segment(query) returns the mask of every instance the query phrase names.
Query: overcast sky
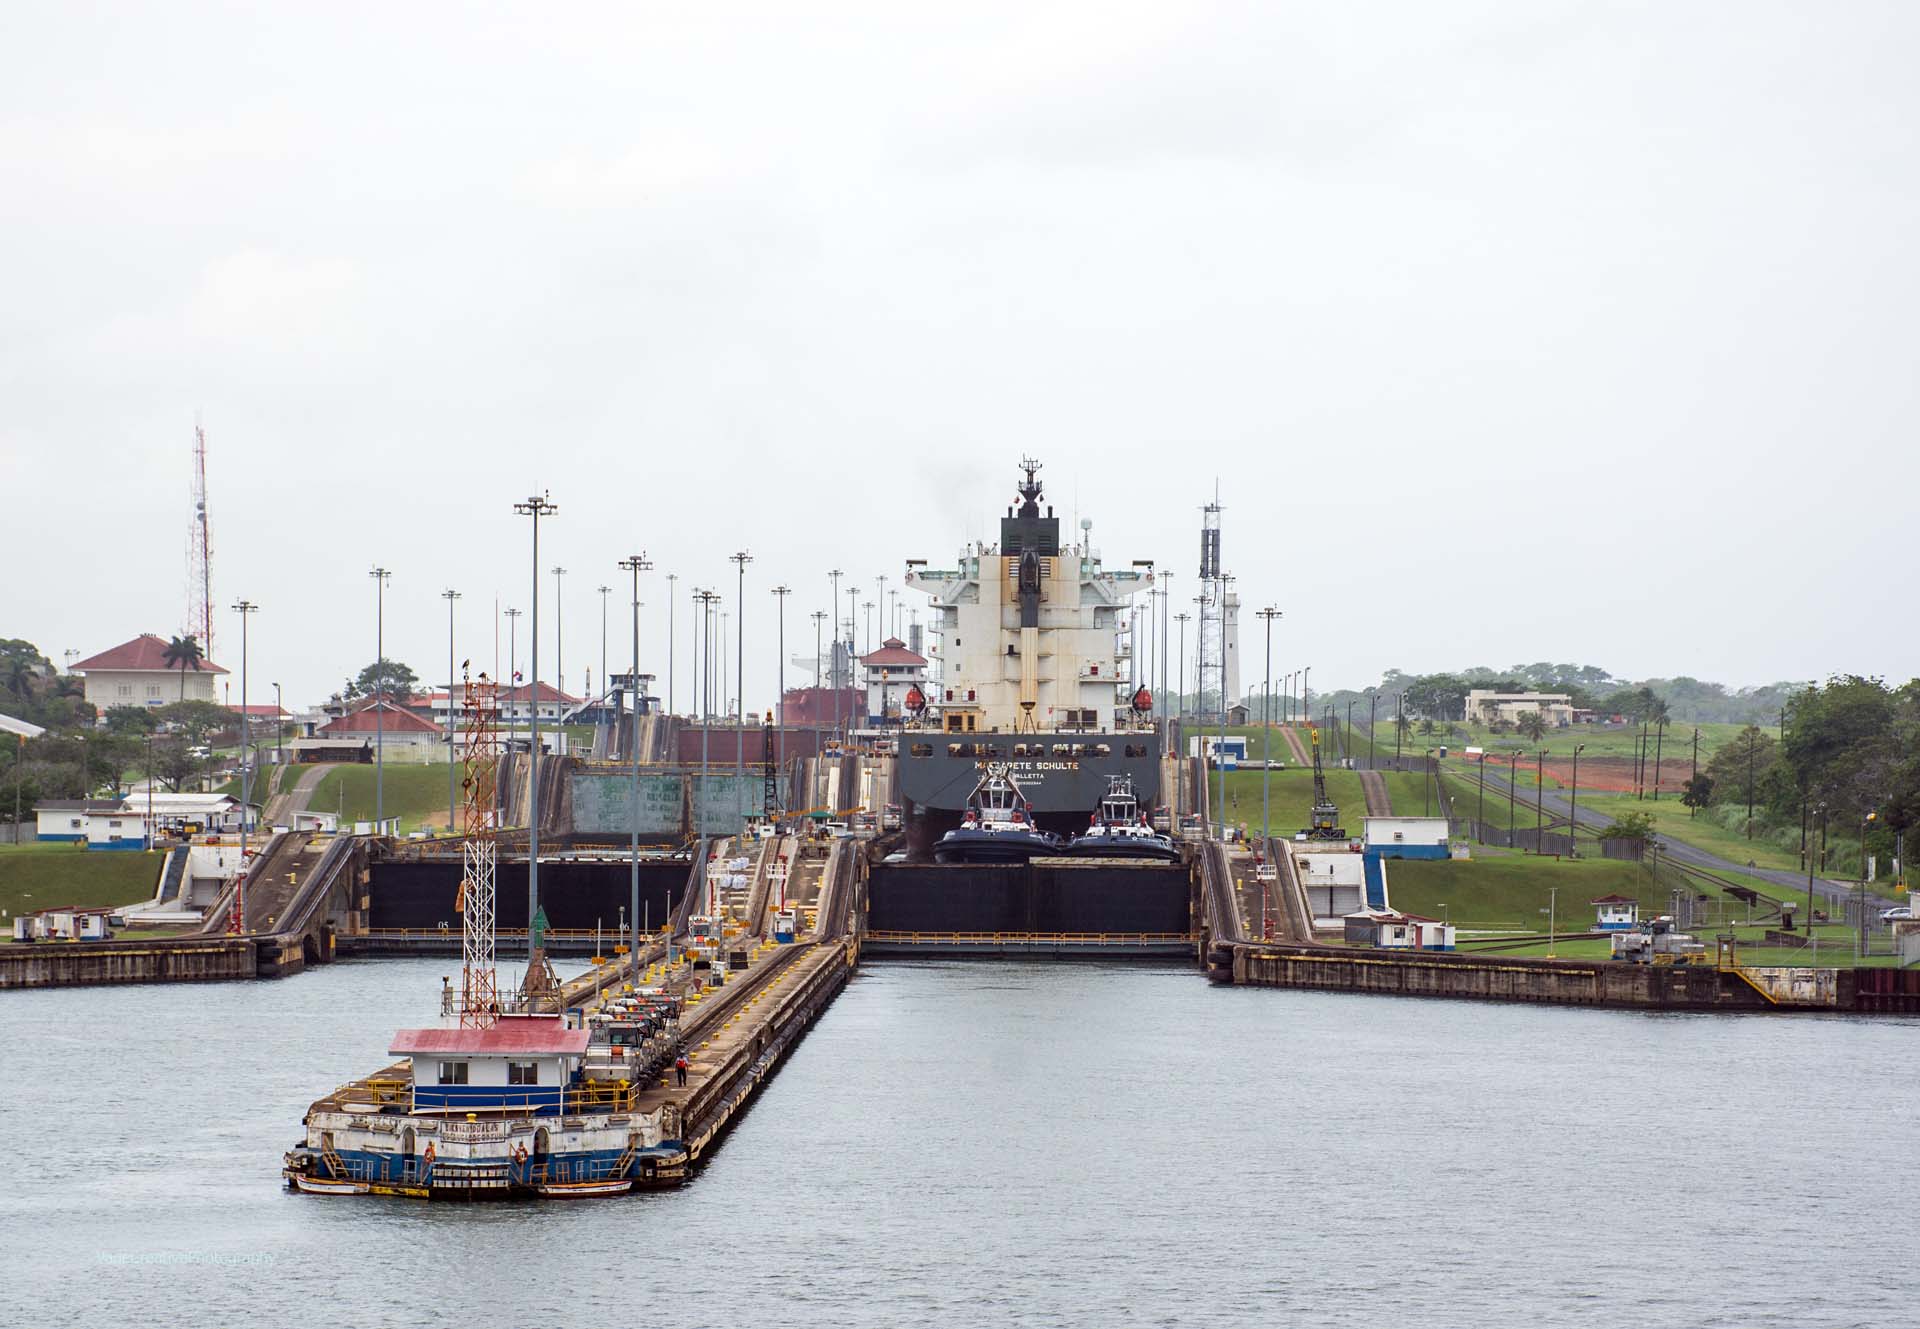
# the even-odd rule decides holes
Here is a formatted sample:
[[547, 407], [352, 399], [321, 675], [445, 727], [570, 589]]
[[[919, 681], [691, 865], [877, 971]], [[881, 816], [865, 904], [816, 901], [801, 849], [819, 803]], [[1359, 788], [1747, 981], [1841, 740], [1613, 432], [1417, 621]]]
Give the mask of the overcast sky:
[[[0, 490], [8, 587], [0, 633], [83, 653], [184, 626], [191, 442], [197, 412], [208, 433], [219, 661], [239, 671], [235, 598], [253, 598], [251, 678], [311, 704], [374, 656], [373, 563], [388, 565], [387, 651], [435, 681], [446, 671], [445, 587], [459, 588], [457, 652], [491, 666], [496, 604], [528, 606], [529, 528], [512, 501], [551, 490], [541, 563], [563, 565], [567, 685], [599, 665], [599, 594], [628, 552], [648, 552], [645, 667], [665, 675], [666, 571], [680, 574], [680, 703], [687, 706], [687, 589], [735, 590], [727, 552], [747, 547], [748, 705], [772, 702], [774, 583], [789, 583], [788, 645], [808, 645], [832, 567], [895, 585], [909, 556], [946, 563], [1010, 501], [1019, 456], [1034, 453], [1062, 516], [1087, 515], [1109, 563], [1154, 557], [1192, 594], [1200, 505], [1222, 484], [1226, 559], [1249, 606], [1279, 605], [1275, 669], [1311, 664], [1316, 685], [1365, 684], [1382, 671], [1577, 659], [1629, 676], [1684, 673], [1740, 684], [1853, 670], [1912, 676], [1919, 630], [1907, 606], [1913, 536], [1920, 10], [1910, 4], [1032, 4], [395, 5], [14, 5], [0, 24]], [[626, 656], [622, 592], [615, 591], [614, 664]]]

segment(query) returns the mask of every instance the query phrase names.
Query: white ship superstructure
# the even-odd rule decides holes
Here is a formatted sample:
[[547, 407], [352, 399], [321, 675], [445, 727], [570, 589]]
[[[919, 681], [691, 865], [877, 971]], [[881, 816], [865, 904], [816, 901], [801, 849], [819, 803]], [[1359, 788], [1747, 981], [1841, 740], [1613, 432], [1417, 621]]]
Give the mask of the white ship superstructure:
[[1041, 510], [1037, 462], [1025, 461], [1019, 502], [1002, 521], [1000, 544], [976, 543], [964, 550], [955, 569], [936, 570], [911, 562], [905, 581], [931, 598], [931, 655], [939, 662], [938, 682], [928, 699], [933, 724], [946, 733], [1117, 732], [1141, 720], [1134, 710], [1128, 620], [1133, 597], [1151, 586], [1151, 568], [1106, 569], [1088, 542], [1063, 547], [1052, 507]]

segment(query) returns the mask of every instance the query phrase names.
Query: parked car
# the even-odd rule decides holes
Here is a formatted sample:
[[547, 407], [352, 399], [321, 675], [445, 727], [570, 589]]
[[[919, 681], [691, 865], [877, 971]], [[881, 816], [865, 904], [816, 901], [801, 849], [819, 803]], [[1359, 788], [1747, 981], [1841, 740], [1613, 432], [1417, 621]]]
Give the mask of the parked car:
[[1911, 906], [1901, 906], [1886, 909], [1881, 912], [1880, 917], [1883, 922], [1889, 922], [1910, 920], [1914, 917]]

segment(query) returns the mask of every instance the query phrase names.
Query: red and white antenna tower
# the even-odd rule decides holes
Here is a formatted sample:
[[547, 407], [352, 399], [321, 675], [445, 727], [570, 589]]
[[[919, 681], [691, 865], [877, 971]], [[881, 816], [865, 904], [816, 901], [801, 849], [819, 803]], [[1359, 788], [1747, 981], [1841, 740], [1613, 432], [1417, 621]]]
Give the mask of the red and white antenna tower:
[[502, 829], [497, 780], [502, 747], [499, 725], [498, 686], [483, 673], [475, 680], [463, 669], [461, 715], [464, 800], [462, 832], [464, 837], [463, 871], [458, 907], [463, 923], [463, 966], [459, 1018], [461, 1027], [488, 1028], [499, 1020], [495, 912], [498, 832]]
[[194, 507], [188, 535], [188, 613], [184, 631], [198, 639], [203, 658], [211, 660], [213, 652], [213, 600], [211, 592], [211, 553], [206, 480], [206, 444], [204, 430], [196, 421], [192, 494]]

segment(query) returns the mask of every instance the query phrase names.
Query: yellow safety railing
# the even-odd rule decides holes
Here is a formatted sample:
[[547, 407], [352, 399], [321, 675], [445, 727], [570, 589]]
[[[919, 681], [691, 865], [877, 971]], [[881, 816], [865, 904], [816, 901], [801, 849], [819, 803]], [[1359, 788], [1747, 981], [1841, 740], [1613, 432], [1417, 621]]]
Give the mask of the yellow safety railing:
[[1192, 933], [1145, 933], [977, 932], [933, 932], [870, 930], [865, 935], [868, 941], [891, 941], [935, 943], [1004, 943], [1009, 942], [1058, 944], [1168, 942], [1187, 942], [1193, 940]]
[[369, 1101], [381, 1106], [410, 1103], [412, 1084], [409, 1078], [368, 1077], [350, 1082], [336, 1089], [330, 1097], [357, 1101]]

